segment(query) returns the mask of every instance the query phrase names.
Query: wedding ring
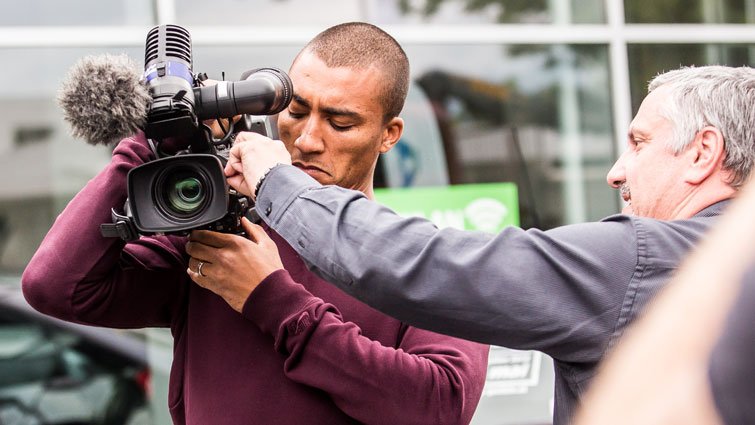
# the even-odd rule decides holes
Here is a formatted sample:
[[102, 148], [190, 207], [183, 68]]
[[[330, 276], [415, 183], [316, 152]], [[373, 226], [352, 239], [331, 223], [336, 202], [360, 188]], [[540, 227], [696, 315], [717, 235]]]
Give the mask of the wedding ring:
[[202, 272], [202, 268], [205, 262], [199, 261], [197, 268], [197, 273], [202, 276], [205, 277], [205, 276]]

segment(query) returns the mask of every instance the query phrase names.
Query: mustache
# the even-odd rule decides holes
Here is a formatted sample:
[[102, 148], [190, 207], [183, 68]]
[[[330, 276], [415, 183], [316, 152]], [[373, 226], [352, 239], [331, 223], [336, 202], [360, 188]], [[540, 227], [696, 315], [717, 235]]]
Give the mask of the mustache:
[[620, 185], [619, 189], [620, 193], [624, 199], [630, 199], [631, 197], [631, 193], [629, 185], [625, 182]]

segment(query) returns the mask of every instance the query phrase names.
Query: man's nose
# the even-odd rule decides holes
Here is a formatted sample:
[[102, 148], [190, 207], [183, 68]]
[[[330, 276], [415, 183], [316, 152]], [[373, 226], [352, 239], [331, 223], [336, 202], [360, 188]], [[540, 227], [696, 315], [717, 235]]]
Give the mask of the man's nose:
[[321, 151], [323, 148], [322, 131], [320, 130], [318, 120], [310, 117], [304, 125], [300, 134], [295, 141], [294, 146], [304, 152], [314, 152]]
[[624, 165], [624, 154], [622, 154], [616, 161], [612, 167], [609, 171], [606, 178], [607, 184], [613, 188], [618, 189], [626, 180], [625, 170]]

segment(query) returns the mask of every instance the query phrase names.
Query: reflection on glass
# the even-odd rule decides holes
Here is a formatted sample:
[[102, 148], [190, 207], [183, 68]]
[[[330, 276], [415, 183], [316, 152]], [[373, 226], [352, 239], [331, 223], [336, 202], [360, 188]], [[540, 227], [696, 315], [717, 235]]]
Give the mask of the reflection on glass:
[[605, 176], [615, 157], [611, 132], [612, 126], [606, 46], [406, 46], [416, 80], [431, 103], [442, 136], [451, 183], [468, 183], [514, 181], [519, 186], [522, 226], [548, 228], [569, 222], [597, 219], [616, 211], [615, 193], [605, 184]]
[[755, 23], [755, 4], [750, 0], [624, 0], [626, 23], [685, 23], [734, 24]]
[[636, 44], [628, 46], [628, 57], [630, 73], [630, 83], [633, 111], [637, 111], [642, 100], [646, 94], [647, 82], [653, 77], [659, 73], [677, 68], [681, 66], [723, 65], [736, 66], [751, 66], [755, 61], [755, 45], [748, 44]]

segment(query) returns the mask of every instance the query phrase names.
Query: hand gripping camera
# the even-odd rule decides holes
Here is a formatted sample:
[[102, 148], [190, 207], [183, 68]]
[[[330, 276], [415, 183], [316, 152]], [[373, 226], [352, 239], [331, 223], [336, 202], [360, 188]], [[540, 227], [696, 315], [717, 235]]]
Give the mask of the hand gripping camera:
[[[234, 136], [238, 131], [253, 131], [277, 139], [277, 130], [266, 115], [277, 114], [288, 106], [292, 97], [292, 84], [287, 74], [275, 68], [263, 68], [245, 72], [240, 81], [203, 85], [206, 76], [192, 74], [191, 36], [184, 28], [174, 25], [162, 25], [149, 30], [146, 41], [144, 76], [152, 101], [149, 107], [144, 131], [158, 159], [132, 169], [127, 176], [128, 197], [123, 212], [112, 211], [113, 222], [101, 225], [102, 236], [119, 237], [127, 241], [149, 234], [185, 234], [194, 229], [207, 229], [229, 233], [241, 233], [241, 219], [252, 207], [250, 200], [229, 187], [223, 171]], [[228, 125], [222, 138], [216, 138], [204, 120], [236, 117], [242, 118]]]

